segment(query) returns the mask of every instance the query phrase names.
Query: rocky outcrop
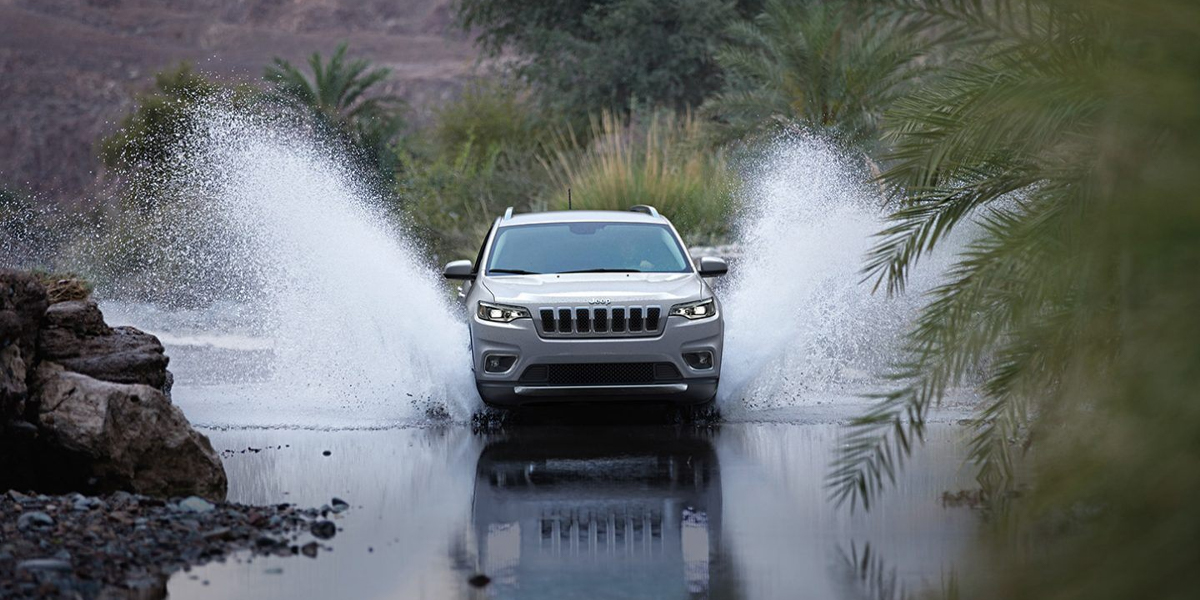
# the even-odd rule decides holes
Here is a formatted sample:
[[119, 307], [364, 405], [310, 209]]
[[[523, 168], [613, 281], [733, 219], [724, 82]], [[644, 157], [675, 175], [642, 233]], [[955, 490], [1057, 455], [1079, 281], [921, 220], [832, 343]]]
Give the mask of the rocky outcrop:
[[146, 385], [166, 391], [168, 358], [157, 338], [132, 327], [109, 328], [95, 302], [89, 299], [68, 301], [53, 304], [46, 310], [44, 324], [39, 336], [40, 358], [60, 364], [68, 370], [87, 375], [105, 381]]
[[38, 334], [48, 303], [45, 289], [32, 274], [0, 272], [0, 424], [24, 416], [28, 394], [27, 375], [29, 367], [35, 354]]
[[113, 383], [68, 370], [53, 362], [42, 362], [34, 378], [34, 385], [39, 391], [38, 426], [51, 444], [87, 463], [97, 491], [106, 492], [125, 490], [148, 495], [170, 496], [195, 494], [214, 499], [224, 499], [227, 480], [220, 461], [207, 438], [192, 429], [182, 412], [158, 389], [142, 384]]
[[[107, 492], [122, 490], [154, 495], [199, 495], [216, 500], [224, 499], [227, 483], [222, 464], [206, 437], [194, 430], [168, 396], [171, 379], [163, 347], [154, 336], [131, 327], [108, 327], [96, 303], [76, 292], [51, 294], [52, 302], [38, 279], [26, 274], [0, 270], [0, 489], [12, 487], [50, 492]], [[57, 290], [81, 288], [61, 281], [51, 285]]]

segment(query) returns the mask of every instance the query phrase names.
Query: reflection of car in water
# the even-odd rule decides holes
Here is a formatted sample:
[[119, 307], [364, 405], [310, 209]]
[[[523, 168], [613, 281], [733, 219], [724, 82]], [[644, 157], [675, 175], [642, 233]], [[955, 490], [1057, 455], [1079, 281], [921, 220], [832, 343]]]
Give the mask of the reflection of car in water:
[[664, 436], [661, 428], [641, 434], [627, 430], [596, 430], [583, 434], [578, 431], [538, 431], [509, 436], [489, 443], [478, 460], [472, 508], [478, 570], [493, 578], [488, 592], [499, 597], [624, 597], [683, 598], [708, 596], [720, 536], [721, 491], [716, 453], [708, 439], [695, 433]]

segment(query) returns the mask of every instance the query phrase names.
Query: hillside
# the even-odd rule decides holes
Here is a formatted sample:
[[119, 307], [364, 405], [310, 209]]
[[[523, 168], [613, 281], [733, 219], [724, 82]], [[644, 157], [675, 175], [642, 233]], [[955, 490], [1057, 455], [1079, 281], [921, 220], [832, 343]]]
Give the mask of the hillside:
[[393, 71], [386, 90], [406, 96], [418, 112], [448, 95], [474, 66], [476, 53], [467, 37], [450, 28], [449, 0], [173, 0], [169, 4], [156, 0], [0, 0], [0, 167], [0, 185], [27, 189], [44, 198], [69, 202], [93, 190], [99, 167], [94, 148], [95, 140], [115, 129], [117, 120], [131, 108], [134, 95], [152, 84], [155, 72], [184, 60], [219, 78], [249, 80], [260, 78], [263, 67], [276, 55], [300, 62], [314, 50], [327, 53], [343, 40], [350, 43], [351, 53], [368, 57]]

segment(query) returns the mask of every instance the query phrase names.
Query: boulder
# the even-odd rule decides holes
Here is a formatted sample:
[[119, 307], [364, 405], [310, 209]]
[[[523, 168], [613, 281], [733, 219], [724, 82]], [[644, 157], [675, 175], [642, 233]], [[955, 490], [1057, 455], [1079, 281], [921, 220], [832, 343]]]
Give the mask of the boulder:
[[35, 356], [39, 330], [47, 305], [46, 291], [33, 275], [0, 269], [0, 430], [11, 419], [21, 418], [25, 411], [25, 402], [28, 396], [27, 371]]
[[53, 304], [45, 312], [44, 326], [39, 337], [39, 350], [41, 359], [55, 362], [67, 369], [109, 382], [147, 385], [169, 392], [167, 370], [168, 360], [158, 339], [133, 327], [109, 327], [95, 302], [91, 300], [73, 300]]
[[28, 394], [28, 387], [26, 381], [26, 364], [23, 359], [20, 346], [14, 343], [0, 348], [0, 418], [6, 421], [24, 414], [25, 410], [25, 400]]
[[23, 356], [27, 358], [35, 355], [38, 333], [48, 303], [45, 289], [35, 276], [31, 274], [7, 270], [0, 270], [0, 347], [15, 343], [20, 347]]
[[59, 464], [84, 472], [77, 474], [96, 492], [126, 490], [148, 495], [169, 496], [196, 495], [219, 501], [225, 498], [227, 482], [221, 461], [206, 437], [192, 429], [182, 412], [156, 387], [137, 383], [117, 383], [70, 371], [55, 363], [43, 362], [37, 368], [33, 384], [40, 399], [38, 423], [47, 444], [65, 454]]

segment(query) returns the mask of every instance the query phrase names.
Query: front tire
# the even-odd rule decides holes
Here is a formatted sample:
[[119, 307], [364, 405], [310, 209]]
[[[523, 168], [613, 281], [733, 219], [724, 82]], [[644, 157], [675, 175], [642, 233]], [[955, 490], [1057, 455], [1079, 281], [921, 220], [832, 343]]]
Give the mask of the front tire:
[[706, 401], [697, 404], [683, 405], [676, 407], [676, 422], [685, 424], [704, 425], [713, 425], [721, 421], [720, 411], [716, 401], [716, 395]]

